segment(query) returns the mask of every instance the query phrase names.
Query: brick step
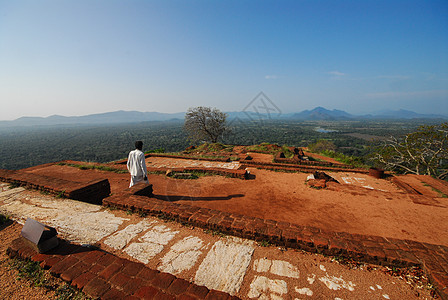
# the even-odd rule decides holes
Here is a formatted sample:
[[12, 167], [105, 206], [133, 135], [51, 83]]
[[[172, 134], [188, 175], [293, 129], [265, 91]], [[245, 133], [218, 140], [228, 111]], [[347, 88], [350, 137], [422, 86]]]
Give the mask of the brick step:
[[102, 199], [110, 195], [110, 185], [108, 179], [99, 179], [88, 182], [78, 182], [72, 181], [30, 173], [20, 170], [16, 171], [2, 170], [0, 168], [0, 181], [11, 183], [16, 185], [43, 191], [65, 198], [68, 198], [89, 203], [100, 204], [102, 203]]

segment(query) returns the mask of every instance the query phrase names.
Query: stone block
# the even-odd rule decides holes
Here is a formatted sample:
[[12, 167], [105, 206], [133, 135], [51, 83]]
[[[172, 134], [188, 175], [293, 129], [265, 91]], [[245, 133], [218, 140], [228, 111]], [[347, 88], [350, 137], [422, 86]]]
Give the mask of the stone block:
[[133, 279], [130, 276], [126, 275], [121, 272], [119, 272], [109, 279], [109, 281], [112, 285], [117, 287], [118, 288], [123, 289], [121, 288]]
[[171, 284], [168, 288], [167, 291], [169, 293], [176, 296], [182, 294], [186, 292], [190, 285], [190, 283], [184, 279], [176, 278]]
[[209, 294], [206, 296], [205, 300], [226, 300], [230, 299], [230, 295], [226, 293], [220, 291], [214, 290], [210, 290]]
[[105, 300], [109, 300], [125, 299], [123, 298], [127, 295], [125, 293], [115, 288], [112, 288], [106, 292], [101, 298], [101, 299]]
[[51, 274], [59, 276], [62, 273], [72, 267], [76, 265], [79, 261], [77, 258], [69, 256], [68, 256], [63, 259], [51, 267], [49, 271], [50, 271]]
[[134, 294], [134, 292], [138, 290], [141, 286], [145, 286], [149, 284], [147, 281], [143, 280], [140, 278], [134, 278], [128, 282], [124, 285], [122, 287], [124, 293], [130, 295]]
[[104, 270], [98, 273], [98, 276], [106, 280], [108, 280], [113, 277], [116, 273], [120, 272], [123, 266], [120, 264], [113, 263], [105, 268]]
[[60, 276], [64, 281], [70, 282], [84, 273], [89, 269], [89, 266], [81, 262], [78, 263], [70, 268], [62, 272]]
[[152, 286], [143, 286], [139, 288], [133, 295], [141, 299], [158, 299], [154, 297], [158, 294], [159, 290], [159, 289]]
[[191, 284], [186, 293], [194, 296], [200, 299], [204, 299], [207, 295], [209, 293], [209, 289], [208, 288], [204, 286], [200, 286], [195, 284]]
[[142, 263], [138, 263], [130, 261], [126, 262], [122, 270], [123, 273], [129, 276], [135, 276], [145, 267]]
[[88, 271], [84, 273], [83, 273], [76, 278], [72, 280], [72, 285], [79, 289], [81, 289], [89, 282], [94, 278], [96, 277], [96, 275]]
[[158, 273], [153, 279], [152, 277], [151, 284], [154, 286], [162, 290], [166, 290], [176, 278], [174, 275], [166, 273], [160, 272], [162, 273]]
[[102, 279], [98, 277], [95, 277], [87, 283], [83, 288], [83, 292], [87, 294], [88, 296], [96, 298], [102, 297], [111, 287], [109, 283]]

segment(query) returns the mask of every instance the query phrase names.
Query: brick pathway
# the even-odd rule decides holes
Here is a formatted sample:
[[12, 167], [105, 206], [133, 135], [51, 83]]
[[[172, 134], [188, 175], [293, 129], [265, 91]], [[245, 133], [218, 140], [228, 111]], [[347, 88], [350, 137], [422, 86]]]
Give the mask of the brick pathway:
[[170, 274], [151, 269], [142, 264], [123, 259], [103, 251], [91, 249], [68, 243], [63, 241], [57, 248], [44, 254], [40, 254], [33, 250], [24, 238], [19, 238], [13, 241], [7, 252], [10, 257], [19, 257], [23, 259], [29, 259], [40, 263], [41, 267], [48, 269], [54, 275], [59, 276], [64, 280], [70, 282], [74, 286], [82, 290], [88, 295], [94, 298], [109, 299], [180, 299], [184, 300], [205, 299], [238, 299], [240, 298], [215, 290], [210, 290], [206, 287], [197, 285], [176, 277]]
[[318, 228], [256, 218], [182, 204], [153, 199], [149, 202], [147, 197], [132, 195], [125, 199], [121, 196], [112, 196], [103, 200], [103, 205], [116, 207], [126, 210], [134, 210], [157, 216], [162, 216], [174, 219], [185, 224], [191, 224], [198, 227], [219, 231], [231, 235], [261, 241], [268, 241], [273, 244], [327, 255], [347, 257], [362, 261], [381, 265], [400, 266], [421, 266], [424, 270], [437, 290], [442, 299], [448, 299], [448, 247], [444, 246], [418, 242], [414, 241], [346, 233], [347, 232], [325, 232]]

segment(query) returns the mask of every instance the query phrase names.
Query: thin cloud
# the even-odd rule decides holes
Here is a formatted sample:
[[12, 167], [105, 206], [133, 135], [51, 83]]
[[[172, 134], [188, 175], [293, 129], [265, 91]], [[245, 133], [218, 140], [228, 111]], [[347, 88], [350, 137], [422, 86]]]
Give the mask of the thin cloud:
[[331, 71], [329, 72], [326, 73], [332, 75], [337, 76], [344, 76], [347, 74], [337, 71]]
[[267, 75], [266, 74], [265, 79], [269, 79], [267, 80], [272, 79], [276, 79], [279, 77], [276, 75]]

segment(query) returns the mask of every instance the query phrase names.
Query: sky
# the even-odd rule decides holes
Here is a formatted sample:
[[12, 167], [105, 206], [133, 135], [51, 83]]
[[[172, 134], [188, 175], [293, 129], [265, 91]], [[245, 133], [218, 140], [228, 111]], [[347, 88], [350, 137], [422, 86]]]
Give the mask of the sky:
[[448, 1], [342, 0], [285, 1], [241, 0], [212, 1], [92, 0], [29, 0], [0, 0], [0, 120], [11, 120], [24, 116], [46, 117], [52, 115], [76, 116], [121, 110], [154, 111], [170, 113], [186, 111], [189, 107], [204, 106], [215, 107], [223, 111], [241, 111], [262, 91], [282, 113], [297, 112], [319, 106], [360, 114], [386, 110], [406, 109], [421, 113], [448, 114]]

